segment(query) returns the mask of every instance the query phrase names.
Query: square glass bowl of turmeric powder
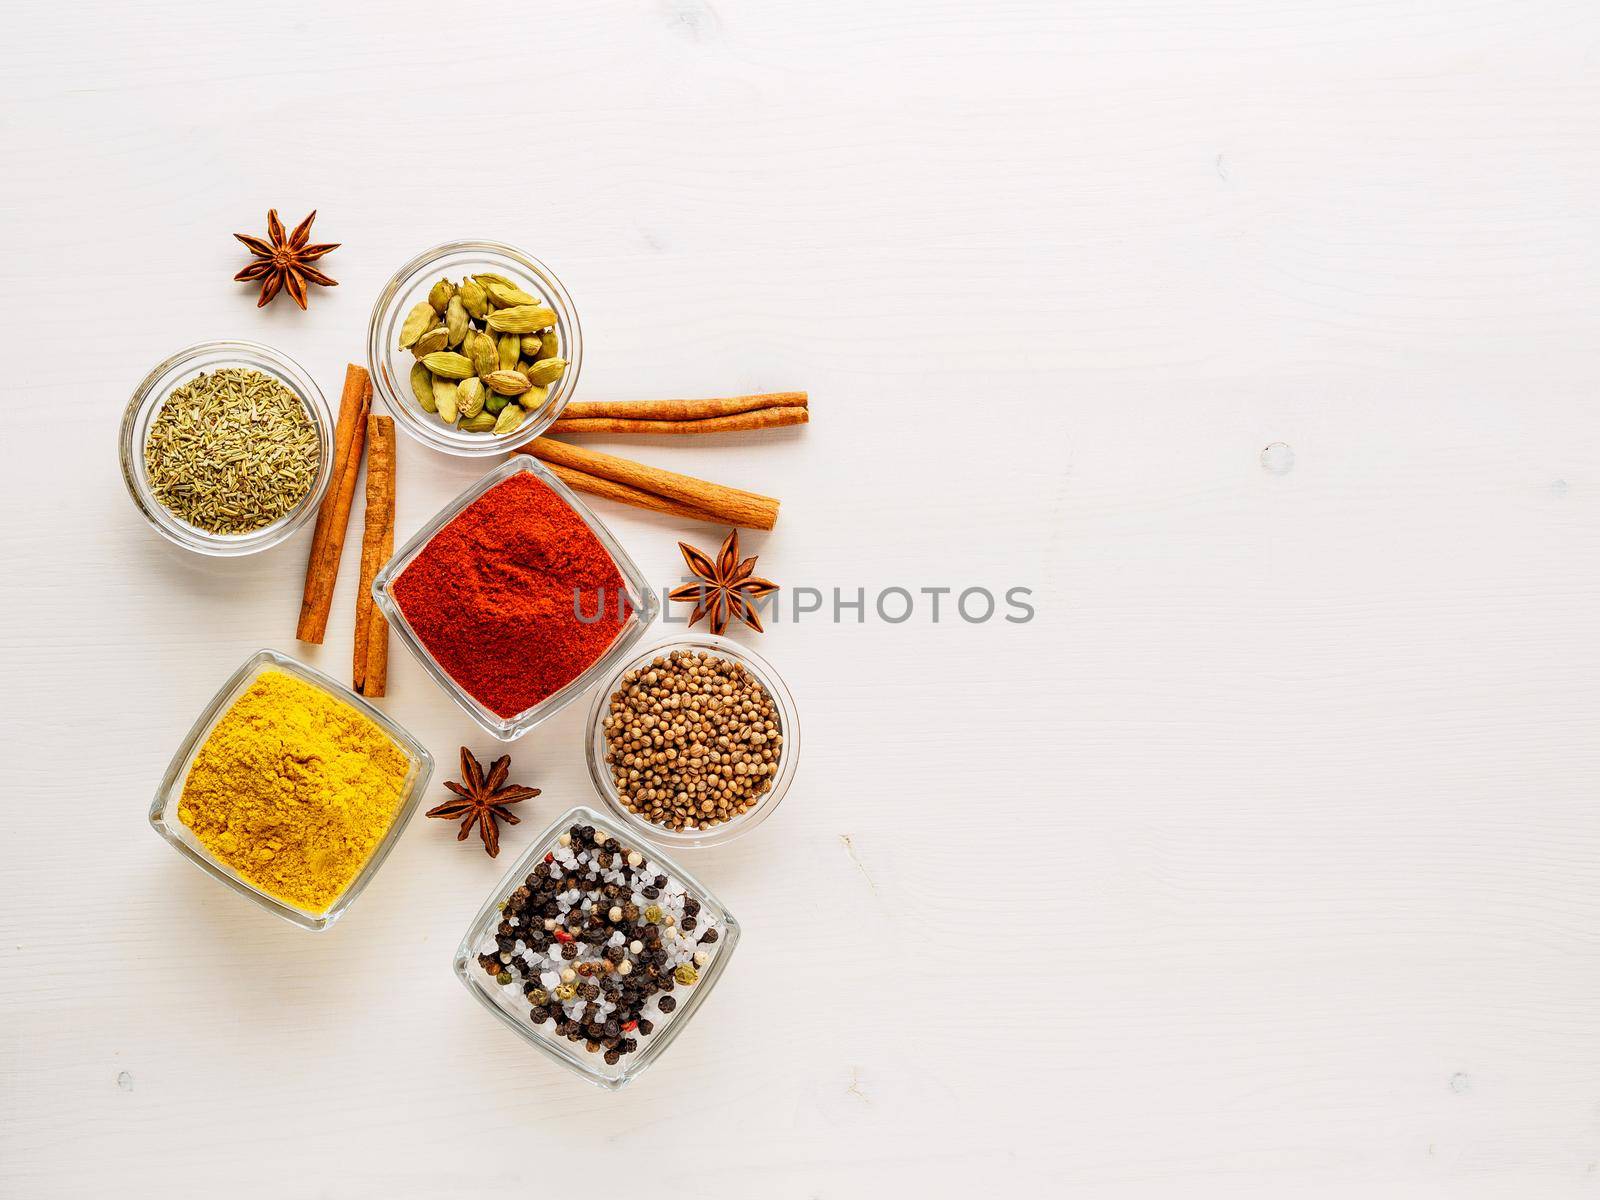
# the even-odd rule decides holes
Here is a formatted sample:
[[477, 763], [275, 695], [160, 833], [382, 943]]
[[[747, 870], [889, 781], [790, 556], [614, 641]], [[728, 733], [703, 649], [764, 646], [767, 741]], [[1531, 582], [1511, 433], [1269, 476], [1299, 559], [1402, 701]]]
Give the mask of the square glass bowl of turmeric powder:
[[434, 768], [431, 755], [414, 737], [360, 697], [327, 676], [274, 651], [264, 649], [250, 656], [208, 704], [175, 753], [149, 811], [150, 824], [169, 844], [212, 877], [294, 925], [314, 931], [330, 927], [354, 901], [385, 860], [420, 801]]

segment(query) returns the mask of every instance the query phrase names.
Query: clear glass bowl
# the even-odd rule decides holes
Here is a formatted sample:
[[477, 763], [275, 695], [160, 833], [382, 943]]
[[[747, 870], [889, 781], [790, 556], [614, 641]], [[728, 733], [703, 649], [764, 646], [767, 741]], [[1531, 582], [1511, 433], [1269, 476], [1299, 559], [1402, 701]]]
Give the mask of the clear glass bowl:
[[479, 946], [496, 931], [500, 920], [500, 906], [554, 846], [559, 836], [574, 823], [591, 825], [632, 849], [636, 840], [630, 832], [590, 808], [578, 805], [555, 820], [507, 872], [474, 918], [456, 951], [453, 969], [462, 983], [485, 1008], [540, 1052], [598, 1086], [610, 1090], [620, 1089], [654, 1063], [681, 1033], [723, 974], [740, 937], [740, 925], [713, 893], [692, 875], [648, 846], [637, 848], [700, 902], [707, 919], [722, 925], [709, 962], [701, 970], [701, 980], [688, 989], [674, 989], [679, 1006], [670, 1014], [654, 1017], [655, 1031], [641, 1038], [639, 1050], [608, 1066], [602, 1056], [553, 1033], [553, 1025], [535, 1026], [529, 1017], [529, 1006], [519, 986], [504, 987], [490, 980], [476, 961]]
[[[230, 677], [200, 715], [180, 745], [164, 775], [148, 814], [152, 828], [181, 854], [217, 880], [276, 915], [303, 929], [318, 931], [328, 928], [347, 910], [385, 861], [416, 809], [430, 779], [434, 766], [430, 753], [413, 736], [363, 699], [327, 676], [277, 652], [265, 648], [255, 653]], [[325, 911], [312, 912], [291, 905], [258, 889], [210, 853], [178, 819], [178, 804], [192, 761], [216, 723], [258, 676], [268, 669], [279, 669], [313, 685], [362, 712], [390, 736], [409, 760], [409, 769], [402, 785], [401, 800], [390, 826], [359, 873]]]
[[[258, 552], [283, 542], [316, 512], [329, 485], [334, 449], [334, 420], [326, 400], [309, 375], [293, 360], [266, 345], [242, 341], [213, 341], [184, 348], [154, 368], [136, 390], [124, 414], [119, 436], [122, 473], [133, 501], [155, 530], [174, 544], [211, 556], [239, 556]], [[316, 426], [320, 444], [319, 472], [311, 490], [292, 510], [274, 522], [250, 533], [229, 535], [210, 533], [177, 518], [156, 498], [145, 466], [144, 450], [149, 431], [171, 392], [200, 374], [223, 368], [246, 368], [274, 377], [298, 397]]]
[[[412, 437], [436, 449], [465, 457], [501, 454], [535, 439], [556, 419], [575, 391], [582, 363], [582, 337], [576, 311], [562, 283], [540, 261], [511, 246], [487, 241], [456, 241], [426, 250], [402, 266], [380, 293], [370, 319], [368, 335], [369, 367], [375, 390], [399, 423]], [[443, 276], [458, 284], [464, 276], [488, 272], [505, 276], [530, 294], [541, 297], [557, 315], [556, 329], [561, 355], [568, 362], [562, 377], [550, 388], [544, 404], [511, 433], [500, 435], [467, 433], [442, 423], [435, 415], [423, 411], [411, 391], [409, 376], [416, 359], [409, 349], [398, 349], [399, 331], [409, 310], [426, 299], [432, 286]]]
[[[642, 836], [664, 846], [690, 849], [725, 844], [754, 829], [778, 807], [794, 779], [801, 740], [797, 709], [792, 694], [768, 662], [752, 651], [727, 638], [707, 634], [669, 640], [643, 650], [616, 666], [595, 694], [590, 708], [587, 759], [591, 777], [610, 813], [634, 836]], [[619, 796], [606, 761], [607, 750], [604, 723], [609, 711], [609, 700], [624, 674], [674, 650], [702, 650], [741, 663], [766, 689], [779, 710], [783, 741], [778, 772], [769, 788], [750, 809], [731, 820], [700, 829], [677, 831], [658, 826], [627, 808]]]
[[[659, 614], [660, 602], [646, 577], [598, 517], [561, 481], [540, 462], [528, 455], [516, 455], [495, 467], [440, 510], [379, 572], [372, 583], [373, 597], [399, 639], [454, 701], [491, 735], [506, 742], [520, 737], [586, 691], [636, 644]], [[599, 658], [575, 678], [543, 700], [511, 717], [503, 717], [483, 704], [446, 671], [416, 633], [394, 595], [393, 584], [443, 527], [498, 483], [519, 472], [533, 473], [560, 496], [594, 533], [613, 560], [624, 582], [631, 610], [613, 642]]]

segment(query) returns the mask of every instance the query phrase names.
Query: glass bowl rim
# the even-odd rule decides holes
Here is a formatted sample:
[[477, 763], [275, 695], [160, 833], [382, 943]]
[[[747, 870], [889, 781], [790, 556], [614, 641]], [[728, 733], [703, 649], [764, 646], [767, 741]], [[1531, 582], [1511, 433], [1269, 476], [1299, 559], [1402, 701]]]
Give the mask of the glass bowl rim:
[[678, 1006], [672, 1020], [650, 1036], [652, 1041], [617, 1075], [605, 1076], [499, 1004], [475, 971], [477, 955], [473, 935], [498, 908], [499, 902], [528, 874], [565, 828], [575, 822], [593, 824], [625, 842], [628, 832], [612, 817], [580, 802], [553, 819], [499, 879], [472, 918], [453, 954], [452, 972], [482, 1006], [534, 1048], [596, 1086], [613, 1091], [621, 1089], [656, 1062], [683, 1031], [719, 981], [741, 938], [742, 926], [724, 902], [703, 882], [658, 847], [648, 846], [650, 857], [704, 904], [709, 903], [721, 913], [725, 933], [700, 982], [696, 984], [687, 1001]]
[[[798, 707], [786, 683], [766, 658], [740, 643], [720, 635], [707, 633], [678, 635], [641, 649], [615, 668], [595, 693], [589, 710], [585, 752], [591, 780], [612, 818], [658, 845], [671, 848], [700, 849], [729, 843], [756, 828], [776, 810], [791, 788], [797, 769], [801, 739]], [[729, 821], [693, 831], [675, 831], [662, 828], [626, 808], [622, 802], [604, 762], [604, 721], [610, 697], [623, 675], [652, 658], [680, 649], [705, 651], [743, 663], [771, 695], [779, 711], [784, 740], [778, 773], [769, 789], [752, 809]]]
[[[562, 281], [540, 260], [511, 244], [485, 239], [463, 239], [445, 242], [418, 253], [401, 266], [381, 287], [369, 318], [367, 336], [368, 367], [375, 393], [409, 436], [434, 450], [462, 457], [484, 457], [513, 450], [543, 433], [560, 415], [575, 392], [582, 366], [582, 331], [576, 308]], [[556, 328], [567, 363], [554, 399], [547, 399], [542, 412], [529, 418], [507, 435], [450, 435], [443, 426], [422, 418], [383, 370], [389, 355], [387, 330], [395, 324], [406, 282], [426, 272], [433, 263], [450, 256], [470, 253], [503, 260], [490, 265], [511, 265], [535, 278], [557, 316]]]
[[[249, 655], [202, 707], [197, 718], [179, 742], [162, 777], [147, 814], [150, 825], [161, 838], [208, 875], [292, 925], [314, 932], [326, 931], [348, 910], [388, 857], [419, 805], [433, 774], [435, 760], [424, 744], [395, 720], [327, 674], [278, 651], [263, 647]], [[194, 758], [217, 723], [249, 684], [270, 668], [279, 669], [348, 704], [375, 722], [408, 758], [408, 786], [388, 828], [366, 862], [327, 909], [316, 914], [261, 891], [202, 847], [192, 846], [170, 827], [165, 814], [180, 792]]]
[[[661, 605], [649, 580], [604, 522], [558, 477], [530, 454], [514, 454], [488, 471], [445, 504], [380, 568], [371, 585], [373, 598], [400, 640], [441, 688], [484, 730], [500, 741], [513, 742], [587, 692], [614, 663], [643, 638], [658, 616]], [[555, 492], [593, 532], [622, 575], [631, 612], [608, 648], [578, 675], [545, 698], [510, 718], [494, 713], [446, 671], [413, 628], [393, 592], [394, 583], [441, 530], [496, 485], [517, 473], [532, 473]]]
[[[319, 510], [331, 482], [335, 432], [333, 412], [311, 374], [288, 354], [264, 343], [241, 339], [214, 339], [185, 346], [166, 357], [143, 377], [125, 406], [118, 436], [120, 466], [127, 491], [146, 522], [166, 540], [189, 551], [213, 557], [240, 557], [262, 552], [285, 541]], [[181, 520], [157, 500], [149, 486], [143, 464], [143, 447], [134, 445], [135, 434], [145, 414], [166, 401], [176, 387], [187, 381], [187, 373], [180, 370], [188, 363], [214, 357], [223, 361], [197, 368], [201, 372], [234, 365], [258, 370], [266, 363], [273, 369], [270, 373], [293, 392], [310, 415], [319, 438], [319, 472], [313, 486], [295, 507], [276, 521], [245, 534], [227, 535], [209, 533]], [[175, 372], [179, 372], [166, 387], [158, 389], [158, 383]]]

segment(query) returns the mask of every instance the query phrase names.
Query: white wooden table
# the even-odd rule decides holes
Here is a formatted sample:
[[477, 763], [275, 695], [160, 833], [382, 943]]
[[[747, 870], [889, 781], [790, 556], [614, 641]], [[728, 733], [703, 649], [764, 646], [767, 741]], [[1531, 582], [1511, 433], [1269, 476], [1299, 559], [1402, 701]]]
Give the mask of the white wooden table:
[[[1582, 0], [1329, 0], [486, 4], [7, 3], [0, 99], [0, 294], [6, 298], [0, 628], [10, 819], [0, 847], [0, 1194], [377, 1198], [534, 1194], [611, 1181], [667, 1197], [965, 1196], [1046, 1183], [1082, 1196], [1582, 1196], [1600, 1189], [1599, 434], [1599, 10]], [[114, 431], [130, 389], [158, 358], [192, 340], [247, 336], [285, 349], [336, 394], [381, 282], [419, 248], [462, 235], [526, 246], [563, 276], [584, 319], [590, 400], [809, 388], [815, 424], [754, 438], [606, 448], [783, 498], [779, 527], [747, 541], [789, 588], [1031, 587], [1034, 621], [781, 622], [757, 641], [798, 695], [806, 740], [796, 790], [758, 834], [694, 862], [747, 927], [732, 970], [683, 1039], [631, 1089], [603, 1095], [537, 1058], [474, 1006], [448, 970], [456, 938], [504, 867], [420, 816], [370, 890], [328, 936], [300, 933], [227, 894], [152, 837], [143, 814], [175, 742], [228, 671], [262, 645], [346, 672], [358, 534], [350, 540], [327, 645], [307, 650], [292, 639], [308, 533], [254, 560], [207, 564], [165, 547], [134, 513], [115, 468]], [[314, 206], [339, 288], [257, 312], [233, 231], [260, 232], [269, 205], [293, 222]], [[576, 705], [513, 748], [517, 776], [545, 790], [507, 848], [590, 790]], [[491, 749], [397, 646], [386, 708], [448, 763], [460, 743]], [[401, 538], [483, 469], [404, 444], [399, 469]], [[676, 580], [679, 537], [713, 546], [720, 531], [600, 505], [649, 575]]]

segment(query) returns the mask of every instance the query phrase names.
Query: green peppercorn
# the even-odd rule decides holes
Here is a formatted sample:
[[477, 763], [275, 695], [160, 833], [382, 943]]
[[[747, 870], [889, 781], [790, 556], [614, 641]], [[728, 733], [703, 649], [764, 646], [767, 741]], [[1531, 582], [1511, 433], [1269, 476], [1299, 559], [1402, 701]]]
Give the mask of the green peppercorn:
[[532, 1005], [539, 1006], [544, 1005], [548, 1002], [549, 996], [547, 990], [541, 987], [537, 987], [530, 990], [527, 994], [527, 998]]
[[502, 970], [496, 977], [496, 982], [503, 986], [508, 985], [512, 982], [512, 976], [510, 972]]
[[674, 973], [674, 977], [678, 983], [687, 986], [698, 982], [699, 974], [695, 967], [690, 963], [685, 962], [678, 965]]
[[652, 924], [659, 923], [663, 916], [663, 910], [659, 905], [653, 904], [645, 908], [642, 915], [646, 921]]

